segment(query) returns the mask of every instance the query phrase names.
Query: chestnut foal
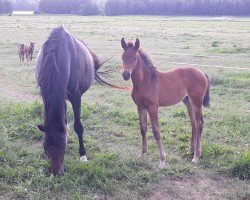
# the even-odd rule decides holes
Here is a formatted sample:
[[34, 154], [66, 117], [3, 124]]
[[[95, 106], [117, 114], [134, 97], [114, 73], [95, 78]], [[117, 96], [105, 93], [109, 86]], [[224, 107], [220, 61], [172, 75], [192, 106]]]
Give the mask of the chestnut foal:
[[153, 133], [158, 145], [160, 160], [159, 168], [165, 168], [166, 156], [162, 143], [159, 129], [158, 114], [158, 107], [163, 106], [170, 106], [176, 104], [181, 101], [185, 104], [190, 118], [192, 129], [192, 133], [190, 151], [194, 154], [192, 162], [197, 163], [201, 153], [200, 141], [203, 127], [202, 105], [209, 108], [210, 98], [209, 94], [210, 82], [208, 76], [203, 73], [199, 70], [193, 67], [182, 67], [167, 71], [162, 72], [157, 70], [154, 66], [150, 58], [140, 48], [140, 42], [137, 38], [135, 43], [130, 42], [126, 43], [123, 37], [121, 40], [121, 45], [124, 51], [122, 56], [124, 71], [122, 75], [125, 80], [129, 80], [131, 75], [132, 83], [133, 83], [132, 96], [133, 100], [137, 106], [140, 120], [140, 127], [142, 138], [142, 148], [141, 157], [145, 156], [147, 152], [147, 141], [146, 137], [147, 125], [147, 113], [148, 113], [151, 121]]

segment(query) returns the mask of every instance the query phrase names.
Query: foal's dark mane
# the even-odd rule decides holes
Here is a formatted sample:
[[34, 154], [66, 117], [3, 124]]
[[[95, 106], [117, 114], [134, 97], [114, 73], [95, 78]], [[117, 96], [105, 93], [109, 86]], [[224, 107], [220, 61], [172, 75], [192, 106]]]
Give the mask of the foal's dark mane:
[[[53, 30], [47, 40], [44, 44], [42, 54], [43, 60], [42, 64], [40, 68], [38, 79], [38, 83], [41, 89], [41, 93], [43, 98], [44, 103], [45, 117], [45, 126], [49, 133], [51, 132], [50, 129], [52, 128], [58, 132], [61, 132], [61, 128], [65, 127], [64, 126], [65, 116], [65, 107], [66, 87], [61, 79], [61, 75], [57, 64], [57, 60], [56, 55], [58, 55], [60, 49], [57, 48], [59, 41], [64, 35], [64, 31], [65, 31], [63, 27], [60, 27]], [[60, 146], [63, 145], [63, 140], [58, 139], [59, 135], [57, 134], [48, 134], [48, 141], [46, 141], [52, 145]]]
[[141, 49], [138, 50], [139, 54], [144, 62], [147, 68], [151, 74], [153, 79], [157, 78], [157, 72], [156, 68], [153, 63], [152, 59], [150, 58], [148, 54], [147, 54]]
[[[148, 70], [151, 74], [153, 79], [157, 78], [157, 71], [155, 66], [154, 65], [152, 60], [147, 53], [146, 53], [141, 49], [139, 49], [138, 52], [144, 62], [144, 63], [146, 66]], [[134, 47], [134, 43], [132, 42], [128, 42], [127, 45], [129, 47]]]

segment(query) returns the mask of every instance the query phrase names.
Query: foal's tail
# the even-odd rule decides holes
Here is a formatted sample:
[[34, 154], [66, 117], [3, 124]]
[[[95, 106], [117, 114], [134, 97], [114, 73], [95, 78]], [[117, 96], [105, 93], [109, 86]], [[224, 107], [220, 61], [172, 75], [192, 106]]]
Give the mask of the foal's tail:
[[210, 77], [209, 79], [208, 75], [204, 74], [206, 76], [208, 83], [207, 88], [203, 101], [203, 106], [205, 107], [209, 107], [210, 105]]

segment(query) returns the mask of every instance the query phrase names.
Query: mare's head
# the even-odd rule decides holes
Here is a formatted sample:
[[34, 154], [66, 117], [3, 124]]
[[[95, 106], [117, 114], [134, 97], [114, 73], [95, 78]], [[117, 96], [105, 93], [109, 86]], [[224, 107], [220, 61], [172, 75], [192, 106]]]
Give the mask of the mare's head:
[[65, 152], [66, 152], [67, 140], [67, 132], [65, 127], [60, 127], [56, 128], [48, 127], [42, 125], [38, 125], [38, 127], [43, 133], [44, 131], [44, 140], [43, 144], [45, 153], [50, 161], [51, 165], [51, 166], [50, 170], [52, 174], [57, 175], [62, 175], [64, 172], [63, 164]]
[[34, 42], [30, 42], [30, 48], [29, 46], [30, 50], [32, 50], [33, 52], [34, 48], [35, 43]]
[[124, 70], [122, 74], [124, 80], [129, 80], [131, 74], [135, 68], [137, 64], [137, 56], [138, 50], [140, 46], [140, 42], [138, 38], [136, 39], [135, 43], [130, 42], [126, 43], [123, 37], [121, 40], [121, 45], [124, 51], [122, 55], [123, 65]]

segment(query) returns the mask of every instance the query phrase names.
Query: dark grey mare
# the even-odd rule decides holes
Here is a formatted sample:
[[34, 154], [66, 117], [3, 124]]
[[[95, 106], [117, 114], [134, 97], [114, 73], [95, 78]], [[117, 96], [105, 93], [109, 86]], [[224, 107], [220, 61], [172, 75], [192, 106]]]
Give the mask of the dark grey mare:
[[43, 101], [44, 107], [44, 125], [38, 125], [38, 127], [44, 134], [44, 140], [43, 144], [45, 152], [51, 162], [51, 172], [55, 175], [60, 175], [64, 173], [63, 163], [66, 150], [68, 130], [67, 127], [67, 117], [66, 113], [67, 107], [66, 102], [67, 98], [72, 104], [74, 115], [74, 129], [77, 134], [79, 142], [79, 147], [80, 161], [87, 162], [86, 152], [83, 141], [83, 133], [84, 129], [80, 120], [81, 104], [81, 97], [90, 87], [95, 77], [98, 82], [102, 82], [102, 80], [98, 74], [97, 70], [101, 64], [95, 54], [89, 50], [84, 42], [75, 38], [61, 26], [53, 30], [47, 40], [43, 45], [38, 54], [36, 64], [36, 75], [37, 81]]

